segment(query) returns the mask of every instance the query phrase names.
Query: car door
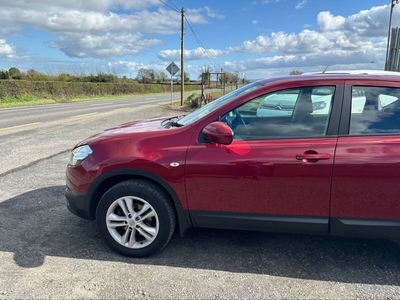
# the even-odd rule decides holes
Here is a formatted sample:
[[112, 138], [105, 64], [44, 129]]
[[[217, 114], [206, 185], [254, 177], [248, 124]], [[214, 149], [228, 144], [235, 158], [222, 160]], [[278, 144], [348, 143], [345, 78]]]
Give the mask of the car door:
[[[219, 116], [220, 120], [228, 124], [234, 133], [234, 140], [229, 146], [206, 142], [201, 135], [200, 129], [195, 133], [188, 150], [186, 166], [186, 186], [188, 205], [194, 226], [203, 227], [290, 232], [328, 233], [328, 228], [332, 171], [337, 139], [338, 121], [343, 90], [342, 86], [309, 86], [295, 87], [281, 91], [280, 95], [289, 95], [294, 102], [292, 114], [266, 116], [256, 112], [260, 104], [269, 94], [259, 96]], [[324, 98], [326, 102], [323, 107], [328, 106], [325, 114], [319, 113], [313, 104], [313, 93], [323, 88], [329, 95]]]
[[393, 238], [400, 238], [400, 186], [399, 182], [400, 174], [400, 85], [392, 82], [384, 81], [369, 82], [364, 84], [347, 81], [343, 111], [344, 115], [341, 122], [332, 185], [331, 228], [332, 234], [336, 235]]

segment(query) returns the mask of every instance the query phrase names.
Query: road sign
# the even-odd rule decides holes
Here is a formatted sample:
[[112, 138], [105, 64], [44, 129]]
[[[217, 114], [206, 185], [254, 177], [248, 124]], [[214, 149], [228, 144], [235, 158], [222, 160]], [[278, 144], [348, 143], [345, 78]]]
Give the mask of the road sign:
[[178, 72], [179, 72], [180, 68], [173, 62], [165, 69], [173, 76]]

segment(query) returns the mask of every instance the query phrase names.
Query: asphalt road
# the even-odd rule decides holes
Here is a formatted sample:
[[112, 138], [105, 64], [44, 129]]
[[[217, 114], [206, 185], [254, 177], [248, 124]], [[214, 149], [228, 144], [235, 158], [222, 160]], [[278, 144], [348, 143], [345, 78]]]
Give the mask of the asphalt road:
[[145, 105], [119, 110], [108, 110], [75, 118], [65, 117], [30, 126], [16, 127], [1, 125], [0, 140], [0, 299], [75, 299], [80, 298], [117, 299], [263, 299], [267, 298], [282, 299], [400, 299], [400, 245], [394, 241], [267, 233], [192, 229], [182, 238], [175, 234], [168, 246], [161, 252], [149, 258], [139, 259], [127, 258], [114, 253], [102, 242], [94, 222], [79, 219], [66, 210], [64, 191], [64, 173], [70, 150], [80, 140], [102, 129], [135, 119], [176, 114], [158, 105]]
[[[84, 117], [88, 115], [94, 115], [115, 110], [122, 110], [142, 106], [140, 105], [145, 105], [171, 102], [171, 94], [166, 94], [158, 95], [141, 96], [137, 96], [128, 98], [120, 98], [104, 100], [98, 100], [70, 103], [62, 103], [55, 105], [46, 105], [5, 109], [0, 110], [0, 131], [8, 130], [10, 127], [21, 126], [33, 126], [45, 122], [50, 122], [66, 118], [77, 118]], [[173, 101], [180, 99], [180, 96], [176, 92], [173, 96]]]

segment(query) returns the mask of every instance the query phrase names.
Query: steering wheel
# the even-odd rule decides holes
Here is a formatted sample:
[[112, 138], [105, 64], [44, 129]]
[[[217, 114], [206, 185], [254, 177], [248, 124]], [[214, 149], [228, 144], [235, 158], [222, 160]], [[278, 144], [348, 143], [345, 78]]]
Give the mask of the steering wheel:
[[250, 133], [245, 122], [241, 116], [237, 109], [236, 109], [225, 115], [221, 118], [221, 121], [224, 122], [233, 130], [238, 126], [241, 125], [243, 125], [247, 133], [250, 135]]
[[235, 120], [237, 121], [237, 125], [234, 127], [240, 126], [238, 125], [243, 125], [245, 129], [249, 136], [250, 134], [250, 133], [245, 122], [241, 116], [237, 109], [234, 110], [235, 114], [235, 117], [234, 122]]

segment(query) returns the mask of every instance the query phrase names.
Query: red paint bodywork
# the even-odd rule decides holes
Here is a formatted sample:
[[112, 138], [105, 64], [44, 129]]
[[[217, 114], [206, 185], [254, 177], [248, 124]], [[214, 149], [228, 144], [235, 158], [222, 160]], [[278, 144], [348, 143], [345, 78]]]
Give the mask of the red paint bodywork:
[[337, 217], [344, 217], [382, 219], [400, 219], [400, 186], [399, 182], [400, 178], [400, 136], [372, 136], [368, 137], [339, 137], [336, 154], [332, 185], [331, 215]]
[[231, 145], [223, 146], [215, 144], [198, 144], [193, 139], [188, 151], [186, 167], [186, 184], [190, 210], [207, 210], [270, 214], [328, 216], [329, 212], [330, 189], [333, 164], [333, 159], [320, 161], [316, 163], [305, 163], [296, 159], [296, 155], [312, 149], [320, 153], [329, 153], [333, 157], [336, 144], [336, 138], [318, 139], [318, 144], [312, 139], [296, 139], [296, 143], [286, 140], [260, 141], [234, 141]]
[[[188, 126], [165, 128], [161, 126], [162, 119], [132, 122], [107, 130], [80, 143], [89, 145], [94, 153], [76, 167], [67, 167], [67, 187], [77, 194], [85, 195], [93, 182], [102, 175], [120, 169], [142, 170], [162, 179], [176, 194], [183, 209], [188, 212], [200, 211], [331, 218], [380, 219], [400, 220], [400, 136], [380, 136], [354, 137], [335, 135], [318, 138], [300, 138], [244, 141], [235, 140], [227, 145], [201, 141], [199, 137], [205, 127], [218, 120], [221, 115], [239, 105], [260, 95], [281, 89], [315, 85], [328, 86], [343, 86], [348, 82], [355, 85], [365, 85], [400, 86], [400, 79], [383, 80], [378, 76], [342, 76], [326, 75], [326, 77], [292, 77], [261, 81], [262, 87], [239, 97]], [[343, 98], [343, 103], [351, 100]], [[222, 133], [228, 135], [228, 130]]]

